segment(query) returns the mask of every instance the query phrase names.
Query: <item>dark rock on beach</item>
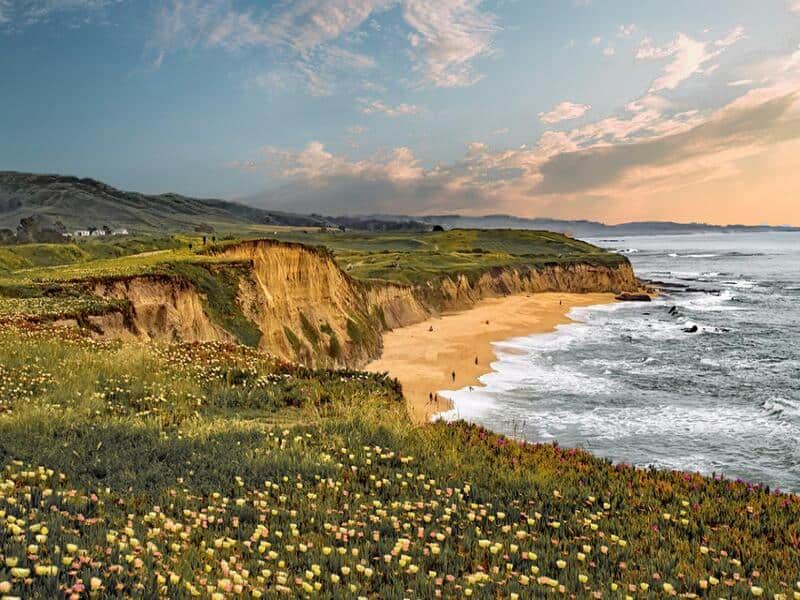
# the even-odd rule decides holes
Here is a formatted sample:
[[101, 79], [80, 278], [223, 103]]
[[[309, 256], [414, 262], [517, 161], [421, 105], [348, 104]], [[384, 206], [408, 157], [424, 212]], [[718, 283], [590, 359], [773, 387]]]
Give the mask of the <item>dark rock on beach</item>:
[[683, 329], [683, 332], [688, 333], [697, 333], [699, 329], [697, 325], [693, 325], [693, 326], [686, 328]]
[[616, 296], [616, 300], [620, 301], [637, 302], [651, 302], [651, 296], [645, 293], [629, 293], [625, 292]]

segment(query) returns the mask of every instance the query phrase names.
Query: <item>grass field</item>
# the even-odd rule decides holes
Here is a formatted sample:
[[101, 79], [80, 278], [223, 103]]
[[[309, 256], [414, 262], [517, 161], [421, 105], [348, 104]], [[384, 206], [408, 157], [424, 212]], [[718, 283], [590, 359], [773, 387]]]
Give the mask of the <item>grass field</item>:
[[216, 344], [159, 346], [123, 345], [49, 333], [29, 326], [0, 329], [0, 596], [30, 598], [138, 597], [149, 598], [250, 598], [288, 596], [330, 598], [533, 598], [552, 594], [573, 598], [745, 597], [796, 598], [800, 595], [800, 499], [751, 485], [681, 473], [639, 470], [597, 459], [580, 450], [518, 443], [466, 424], [410, 425], [396, 384], [378, 375], [305, 370], [242, 347]]

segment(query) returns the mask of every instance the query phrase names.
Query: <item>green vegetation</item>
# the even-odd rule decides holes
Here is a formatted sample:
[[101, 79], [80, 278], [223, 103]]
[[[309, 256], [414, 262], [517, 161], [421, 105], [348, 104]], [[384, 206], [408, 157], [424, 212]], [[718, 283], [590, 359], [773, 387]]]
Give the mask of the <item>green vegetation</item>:
[[432, 598], [436, 597], [531, 598], [553, 593], [573, 598], [743, 597], [796, 598], [800, 555], [800, 498], [743, 483], [674, 472], [639, 470], [552, 445], [522, 444], [463, 423], [414, 427], [408, 420], [395, 383], [381, 376], [347, 371], [312, 371], [274, 359], [242, 346], [218, 344], [156, 346], [92, 341], [76, 334], [55, 338], [49, 331], [30, 325], [0, 329], [0, 595], [39, 599], [60, 597], [247, 598], [290, 596], [330, 598]]
[[370, 280], [383, 280], [405, 284], [417, 284], [456, 274], [473, 275], [482, 273], [494, 267], [535, 267], [547, 264], [568, 264], [578, 262], [601, 265], [618, 265], [625, 261], [624, 257], [606, 252], [592, 245], [552, 232], [518, 230], [454, 230], [443, 232], [415, 233], [352, 233], [287, 230], [271, 236], [276, 239], [323, 246], [333, 251], [335, 259], [344, 270], [357, 279]]
[[229, 262], [223, 266], [212, 264], [195, 264], [187, 261], [169, 264], [167, 268], [170, 273], [175, 274], [192, 284], [202, 295], [207, 313], [214, 322], [235, 336], [238, 341], [246, 346], [257, 347], [261, 337], [261, 332], [256, 325], [245, 316], [237, 300], [241, 278], [250, 277], [248, 269], [243, 265]]
[[301, 325], [304, 334], [306, 338], [313, 346], [317, 346], [320, 341], [320, 337], [319, 332], [315, 326], [308, 320], [304, 314], [300, 314]]
[[179, 248], [184, 244], [181, 239], [174, 237], [113, 237], [108, 240], [90, 240], [68, 243], [41, 243], [0, 246], [0, 274], [23, 269], [34, 269], [38, 267], [50, 267], [64, 265], [71, 265], [104, 259], [111, 259], [138, 254]]

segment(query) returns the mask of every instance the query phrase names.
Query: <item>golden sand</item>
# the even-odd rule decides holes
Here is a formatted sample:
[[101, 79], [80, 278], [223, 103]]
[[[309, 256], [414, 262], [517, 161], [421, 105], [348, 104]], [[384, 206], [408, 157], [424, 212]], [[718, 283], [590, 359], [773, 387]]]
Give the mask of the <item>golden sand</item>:
[[382, 357], [366, 366], [366, 371], [387, 372], [401, 382], [411, 416], [417, 422], [425, 422], [438, 413], [452, 408], [450, 402], [440, 396], [437, 404], [429, 402], [429, 394], [435, 394], [440, 390], [451, 390], [480, 385], [478, 377], [491, 371], [491, 364], [496, 358], [492, 343], [515, 337], [552, 331], [558, 325], [572, 322], [566, 315], [572, 308], [614, 302], [614, 294], [596, 293], [588, 294], [541, 293], [537, 294], [522, 294], [483, 300], [467, 311], [446, 314], [420, 323], [388, 332], [384, 336], [384, 347]]

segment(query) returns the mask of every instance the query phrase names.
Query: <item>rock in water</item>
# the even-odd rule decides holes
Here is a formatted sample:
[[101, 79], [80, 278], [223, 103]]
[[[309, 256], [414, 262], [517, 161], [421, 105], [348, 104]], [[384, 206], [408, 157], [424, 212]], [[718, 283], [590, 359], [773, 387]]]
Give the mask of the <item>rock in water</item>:
[[692, 327], [685, 328], [682, 330], [686, 333], [697, 333], [699, 329], [697, 325], [693, 325]]
[[625, 292], [616, 296], [616, 300], [620, 301], [637, 302], [651, 302], [651, 296], [645, 293], [629, 293]]

